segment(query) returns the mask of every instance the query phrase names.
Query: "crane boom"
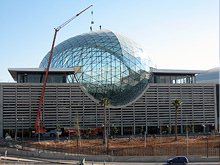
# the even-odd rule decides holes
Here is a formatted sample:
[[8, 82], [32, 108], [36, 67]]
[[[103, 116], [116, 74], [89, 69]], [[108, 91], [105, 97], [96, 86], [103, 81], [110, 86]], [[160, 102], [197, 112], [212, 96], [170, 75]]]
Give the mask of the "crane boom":
[[57, 28], [56, 28], [58, 31], [65, 26], [70, 22], [81, 14], [88, 9], [94, 5], [91, 5], [85, 9], [71, 18], [65, 22]]
[[45, 76], [42, 90], [40, 99], [39, 104], [37, 116], [35, 124], [35, 127], [34, 128], [37, 133], [45, 133], [46, 131], [42, 125], [42, 120], [40, 124], [39, 121], [39, 120], [41, 112], [43, 100], [44, 92], [46, 84], [48, 73], [50, 65], [50, 63], [52, 55], [55, 42], [57, 33], [58, 31], [69, 23], [81, 14], [92, 6], [91, 4], [90, 6], [85, 9], [68, 20], [61, 25], [57, 28], [55, 28], [55, 32], [52, 45], [49, 58], [47, 67]]

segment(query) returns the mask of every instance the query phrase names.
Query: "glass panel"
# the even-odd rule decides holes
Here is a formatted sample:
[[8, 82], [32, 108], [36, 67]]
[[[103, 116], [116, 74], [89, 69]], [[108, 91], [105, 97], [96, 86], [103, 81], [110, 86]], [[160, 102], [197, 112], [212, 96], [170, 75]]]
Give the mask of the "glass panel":
[[[144, 48], [134, 41], [126, 36], [106, 30], [96, 31], [82, 34], [67, 40], [56, 46], [52, 57], [51, 64], [51, 68], [76, 67], [81, 67], [81, 72], [76, 73], [78, 78], [87, 91], [97, 99], [104, 97], [106, 97], [111, 100], [111, 105], [122, 105], [129, 102], [135, 98], [145, 89], [148, 84], [148, 75], [152, 66], [152, 62]], [[49, 56], [49, 52], [41, 62], [40, 67], [47, 67], [47, 61]], [[167, 78], [164, 82], [171, 81]], [[59, 81], [59, 78], [58, 78], [54, 81]], [[71, 82], [70, 78], [67, 79]]]

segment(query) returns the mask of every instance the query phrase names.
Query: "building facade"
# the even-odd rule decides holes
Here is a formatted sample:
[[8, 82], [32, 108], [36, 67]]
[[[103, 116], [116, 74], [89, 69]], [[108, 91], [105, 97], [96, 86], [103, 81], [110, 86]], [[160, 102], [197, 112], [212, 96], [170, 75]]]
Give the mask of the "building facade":
[[[107, 108], [107, 119], [108, 127], [116, 126], [118, 128], [120, 135], [129, 134], [133, 131], [136, 134], [140, 133], [141, 127], [149, 134], [154, 134], [158, 133], [158, 128], [167, 131], [168, 127], [172, 128], [175, 124], [175, 110], [171, 103], [175, 98], [180, 99], [183, 103], [178, 112], [178, 121], [179, 133], [185, 132], [186, 126], [194, 126], [193, 132], [204, 132], [204, 131], [217, 129], [216, 84], [176, 84], [150, 83], [140, 96], [130, 103], [124, 106], [112, 107], [111, 106]], [[74, 127], [76, 117], [76, 113], [78, 113], [80, 128], [102, 127], [103, 123], [104, 115], [103, 107], [99, 105], [98, 100], [94, 99], [83, 87], [80, 83], [48, 83], [45, 91], [42, 115], [42, 120], [47, 129], [54, 129], [59, 124], [61, 128], [68, 127]], [[36, 120], [37, 113], [42, 86], [42, 83], [2, 83], [0, 86], [0, 91], [1, 95], [0, 100], [0, 110], [1, 116], [0, 129], [1, 137], [7, 132], [11, 131], [15, 133], [17, 128], [17, 130], [33, 128]], [[205, 125], [209, 128], [204, 129], [201, 125]]]

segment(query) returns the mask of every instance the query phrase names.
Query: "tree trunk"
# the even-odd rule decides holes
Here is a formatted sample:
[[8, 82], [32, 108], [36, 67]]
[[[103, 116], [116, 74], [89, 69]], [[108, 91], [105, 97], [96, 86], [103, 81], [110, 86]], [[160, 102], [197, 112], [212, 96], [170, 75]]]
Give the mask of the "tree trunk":
[[178, 108], [176, 108], [175, 119], [175, 141], [177, 141], [177, 116]]

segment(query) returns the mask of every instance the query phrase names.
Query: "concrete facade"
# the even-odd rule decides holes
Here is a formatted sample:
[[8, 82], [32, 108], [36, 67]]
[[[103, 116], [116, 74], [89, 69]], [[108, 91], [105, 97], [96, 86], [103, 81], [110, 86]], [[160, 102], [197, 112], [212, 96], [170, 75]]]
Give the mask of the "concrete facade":
[[[183, 103], [178, 112], [178, 124], [180, 133], [183, 133], [186, 125], [194, 125], [194, 127], [201, 127], [201, 125], [211, 126], [217, 130], [216, 84], [150, 84], [140, 96], [128, 104], [120, 107], [107, 107], [107, 121], [109, 129], [113, 125], [120, 129], [120, 134], [122, 135], [127, 133], [131, 128], [134, 133], [140, 133], [140, 128], [143, 126], [147, 133], [151, 133], [153, 129], [170, 126], [170, 127], [175, 125], [175, 110], [171, 103], [176, 98], [180, 99]], [[79, 83], [62, 83], [50, 84], [48, 83], [45, 90], [43, 109], [42, 113], [43, 125], [50, 129], [54, 128], [59, 124], [61, 128], [74, 126], [74, 122], [76, 115], [76, 111], [78, 114], [80, 128], [102, 127], [104, 118], [103, 107], [99, 105], [99, 102], [89, 95]], [[42, 86], [40, 83], [0, 83], [0, 137], [3, 137], [3, 130], [9, 130], [28, 129], [33, 128], [35, 123]]]
[[3, 95], [2, 92], [3, 94], [2, 88], [3, 90], [3, 86], [0, 85], [0, 138], [4, 137], [3, 136]]

